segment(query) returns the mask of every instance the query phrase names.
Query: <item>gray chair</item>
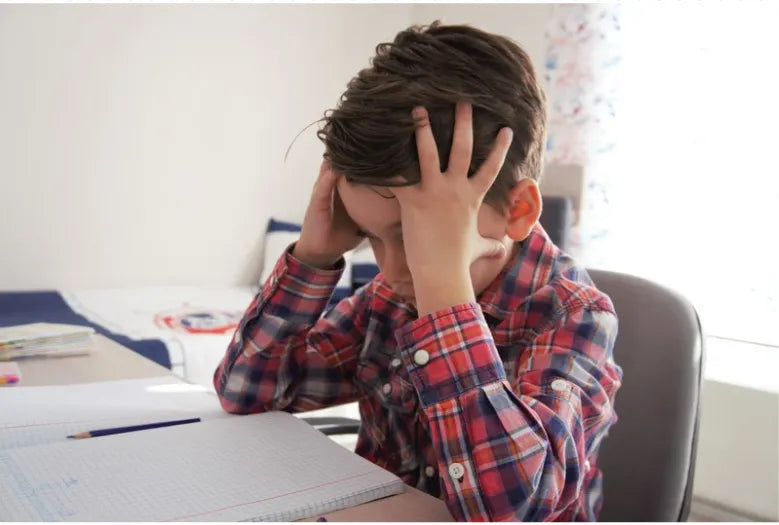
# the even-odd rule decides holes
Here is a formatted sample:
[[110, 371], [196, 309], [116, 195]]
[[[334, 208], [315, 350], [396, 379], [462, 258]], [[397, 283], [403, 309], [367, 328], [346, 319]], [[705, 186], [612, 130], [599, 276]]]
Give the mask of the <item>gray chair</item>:
[[[623, 385], [617, 393], [615, 405], [619, 420], [601, 446], [598, 463], [604, 474], [604, 503], [599, 519], [603, 521], [686, 521], [690, 506], [694, 472], [703, 363], [703, 336], [698, 316], [693, 306], [679, 294], [645, 279], [625, 274], [599, 270], [588, 270], [597, 287], [612, 298], [619, 320], [619, 331], [614, 350], [617, 363], [624, 369]], [[359, 427], [359, 421], [346, 418], [306, 418], [327, 434], [355, 433]]]
[[615, 406], [619, 419], [601, 446], [599, 465], [604, 473], [604, 503], [599, 519], [603, 521], [687, 521], [691, 500], [696, 452], [704, 349], [704, 339], [698, 315], [690, 302], [676, 292], [644, 279], [630, 275], [600, 270], [588, 270], [597, 287], [611, 298], [619, 319], [619, 331], [615, 346], [615, 360], [624, 369], [623, 385], [617, 393]]

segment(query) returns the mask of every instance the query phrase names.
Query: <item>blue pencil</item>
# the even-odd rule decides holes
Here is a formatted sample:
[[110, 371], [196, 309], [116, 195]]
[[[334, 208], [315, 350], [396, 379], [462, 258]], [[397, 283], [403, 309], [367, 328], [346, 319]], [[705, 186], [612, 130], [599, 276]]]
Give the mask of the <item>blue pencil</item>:
[[200, 418], [189, 419], [163, 422], [123, 427], [112, 428], [108, 429], [94, 430], [73, 435], [67, 436], [70, 439], [81, 439], [130, 432], [170, 426], [201, 422]]

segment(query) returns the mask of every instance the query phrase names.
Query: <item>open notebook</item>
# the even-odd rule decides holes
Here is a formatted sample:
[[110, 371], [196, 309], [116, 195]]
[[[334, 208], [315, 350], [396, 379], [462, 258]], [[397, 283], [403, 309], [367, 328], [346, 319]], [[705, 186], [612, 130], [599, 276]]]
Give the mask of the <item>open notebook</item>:
[[284, 412], [271, 412], [257, 415], [210, 420], [199, 423], [62, 443], [15, 448], [0, 451], [0, 515], [4, 521], [288, 521], [333, 511], [403, 492], [404, 486], [399, 478], [340, 446], [300, 419]]

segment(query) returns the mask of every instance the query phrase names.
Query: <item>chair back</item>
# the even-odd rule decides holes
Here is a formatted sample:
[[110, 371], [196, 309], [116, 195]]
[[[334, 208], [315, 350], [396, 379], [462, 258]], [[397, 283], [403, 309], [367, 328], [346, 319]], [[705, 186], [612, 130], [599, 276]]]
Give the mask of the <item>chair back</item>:
[[692, 489], [697, 438], [703, 357], [703, 336], [698, 316], [692, 304], [679, 294], [653, 282], [631, 275], [599, 270], [587, 270], [597, 288], [611, 297], [619, 319], [619, 329], [614, 351], [615, 359], [624, 371], [623, 383], [616, 395], [615, 404], [618, 420], [600, 446], [599, 465], [604, 475], [604, 499], [599, 521], [685, 521], [688, 515]]

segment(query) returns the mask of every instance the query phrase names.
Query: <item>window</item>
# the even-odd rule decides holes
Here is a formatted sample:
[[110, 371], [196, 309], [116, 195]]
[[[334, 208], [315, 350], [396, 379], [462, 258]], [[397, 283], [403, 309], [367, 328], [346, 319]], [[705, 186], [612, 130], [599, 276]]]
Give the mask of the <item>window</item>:
[[617, 170], [609, 176], [609, 231], [603, 242], [596, 243], [583, 254], [586, 264], [641, 275], [679, 290], [695, 304], [704, 322], [706, 332], [713, 336], [779, 347], [779, 130], [777, 54], [779, 34], [775, 26], [779, 8], [770, 2], [622, 3], [620, 88], [616, 104], [616, 151], [602, 169]]

